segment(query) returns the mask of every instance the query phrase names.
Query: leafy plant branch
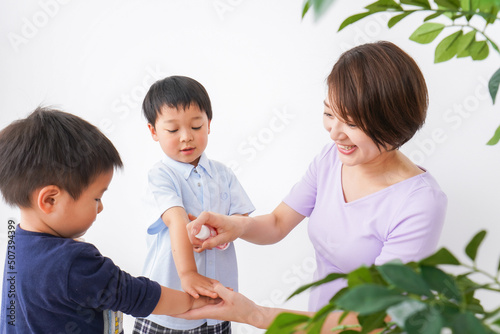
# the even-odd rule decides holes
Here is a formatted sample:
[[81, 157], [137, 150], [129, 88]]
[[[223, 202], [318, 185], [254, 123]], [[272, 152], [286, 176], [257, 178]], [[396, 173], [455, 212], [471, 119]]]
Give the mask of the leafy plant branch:
[[[477, 267], [476, 262], [477, 251], [487, 232], [481, 230], [467, 245], [465, 252], [473, 265], [460, 262], [454, 255], [445, 248], [418, 262], [403, 263], [396, 261], [381, 265], [363, 266], [347, 274], [331, 274], [319, 281], [303, 286], [293, 293], [290, 298], [312, 287], [318, 286], [339, 279], [346, 279], [347, 286], [332, 297], [328, 304], [311, 317], [287, 313], [283, 313], [277, 317], [267, 332], [271, 334], [285, 333], [294, 333], [300, 330], [309, 333], [320, 333], [325, 320], [332, 311], [343, 311], [340, 324], [331, 330], [338, 330], [342, 334], [369, 333], [377, 329], [377, 333], [440, 334], [443, 328], [447, 328], [456, 334], [487, 334], [500, 333], [500, 307], [487, 312], [474, 295], [479, 289], [494, 294], [500, 293], [500, 283], [498, 278]], [[357, 312], [358, 325], [342, 324], [342, 320], [350, 312]], [[465, 273], [454, 275], [441, 270], [442, 265], [465, 269]], [[477, 283], [470, 278], [475, 275], [480, 275], [489, 281], [485, 283]]]

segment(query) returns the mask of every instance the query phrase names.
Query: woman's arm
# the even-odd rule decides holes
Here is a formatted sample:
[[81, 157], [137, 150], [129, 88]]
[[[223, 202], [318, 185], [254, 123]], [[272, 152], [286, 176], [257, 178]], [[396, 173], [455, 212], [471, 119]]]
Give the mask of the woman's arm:
[[[276, 308], [263, 307], [256, 304], [241, 294], [230, 290], [220, 284], [216, 284], [215, 290], [222, 300], [222, 302], [196, 309], [180, 315], [178, 317], [191, 320], [208, 318], [245, 323], [255, 327], [264, 329], [268, 328], [277, 316], [282, 313], [287, 312], [285, 313], [303, 314], [311, 317], [314, 313], [310, 312], [294, 311]], [[342, 312], [334, 312], [329, 315], [324, 324], [322, 329], [322, 333], [339, 333], [340, 331], [331, 332], [331, 329], [337, 326]], [[349, 313], [342, 322], [343, 325], [349, 325], [358, 324], [356, 313]]]
[[288, 233], [300, 223], [305, 217], [298, 213], [282, 201], [273, 211], [272, 213], [255, 217], [250, 217], [250, 221], [246, 224], [246, 228], [240, 238], [256, 244], [272, 244], [278, 242], [288, 235]]
[[[302, 221], [305, 217], [295, 211], [282, 201], [272, 213], [255, 217], [227, 216], [210, 212], [204, 212], [196, 219], [189, 223], [187, 227], [189, 237], [197, 252], [216, 247], [218, 245], [233, 241], [238, 238], [240, 238], [256, 244], [272, 244], [281, 240], [296, 226]], [[194, 237], [205, 223], [217, 229], [218, 235], [203, 242]]]

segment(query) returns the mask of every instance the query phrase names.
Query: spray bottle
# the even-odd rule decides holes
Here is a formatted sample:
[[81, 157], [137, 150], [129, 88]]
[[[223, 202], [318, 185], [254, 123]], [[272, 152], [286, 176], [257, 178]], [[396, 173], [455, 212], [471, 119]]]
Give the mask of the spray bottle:
[[[217, 231], [213, 227], [205, 225], [202, 225], [200, 230], [198, 234], [195, 237], [201, 240], [206, 240], [212, 237], [214, 237], [218, 235]], [[225, 243], [216, 247], [217, 249], [224, 250], [228, 248], [229, 247], [229, 243]]]

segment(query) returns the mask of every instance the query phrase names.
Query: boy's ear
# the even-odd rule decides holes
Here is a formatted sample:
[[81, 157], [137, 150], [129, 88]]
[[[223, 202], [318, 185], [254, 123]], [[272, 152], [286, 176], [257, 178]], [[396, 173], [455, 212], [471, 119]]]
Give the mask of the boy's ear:
[[152, 137], [155, 141], [158, 141], [158, 138], [157, 133], [155, 127], [155, 126], [150, 123], [148, 123], [148, 127]]
[[54, 185], [50, 185], [42, 188], [38, 193], [37, 200], [37, 205], [40, 210], [46, 214], [50, 214], [54, 211], [57, 201], [61, 199], [62, 192], [60, 188]]
[[210, 134], [210, 128], [211, 120], [208, 120], [208, 134]]

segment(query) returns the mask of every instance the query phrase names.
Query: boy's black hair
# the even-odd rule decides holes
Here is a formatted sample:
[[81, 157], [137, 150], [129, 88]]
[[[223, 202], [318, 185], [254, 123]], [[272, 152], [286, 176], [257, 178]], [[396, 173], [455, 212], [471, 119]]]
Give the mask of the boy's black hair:
[[79, 117], [68, 113], [53, 109], [39, 107], [26, 118], [15, 121], [0, 132], [0, 191], [8, 204], [26, 208], [31, 207], [31, 196], [35, 190], [48, 185], [55, 185], [66, 191], [76, 200], [98, 175], [122, 166], [122, 162], [118, 152], [109, 139], [96, 127]]
[[212, 120], [212, 110], [209, 96], [205, 88], [197, 81], [191, 78], [183, 76], [170, 76], [154, 83], [150, 88], [143, 102], [143, 113], [149, 123], [154, 126], [157, 118], [161, 113], [161, 108], [165, 106], [178, 109], [180, 108], [184, 109], [195, 103], [200, 109], [206, 113], [209, 120]]

